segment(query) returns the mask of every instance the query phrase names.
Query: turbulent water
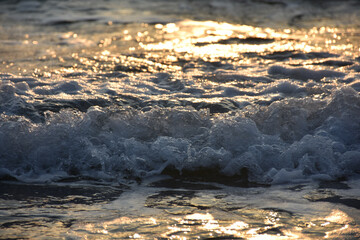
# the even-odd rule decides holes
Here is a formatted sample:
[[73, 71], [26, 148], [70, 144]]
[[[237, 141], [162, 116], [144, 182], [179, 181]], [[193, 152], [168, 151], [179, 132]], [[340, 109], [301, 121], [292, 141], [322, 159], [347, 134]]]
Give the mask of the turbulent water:
[[[335, 193], [320, 190], [304, 200], [336, 202], [359, 209], [358, 178], [360, 165], [360, 2], [355, 0], [343, 1], [272, 0], [224, 1], [144, 1], [54, 1], [5, 1], [0, 3], [0, 179], [19, 183], [56, 184], [80, 182], [92, 185], [104, 184], [105, 199], [110, 200], [120, 192], [109, 186], [145, 182], [154, 177], [171, 176], [174, 181], [203, 181], [240, 187], [311, 183], [348, 181], [352, 186], [347, 198], [340, 201]], [[157, 223], [148, 218], [112, 220], [105, 224], [123, 227], [112, 232], [119, 238], [137, 237], [136, 232], [128, 231], [122, 224], [151, 224], [153, 232], [145, 238], [176, 235], [175, 230], [166, 235], [164, 230], [170, 223], [182, 225], [178, 231], [184, 233], [187, 225], [183, 221], [201, 221], [220, 235], [250, 238], [250, 219], [239, 222], [225, 220], [214, 227], [214, 216], [205, 214], [172, 221]], [[222, 206], [225, 201], [240, 202], [237, 190], [230, 190], [229, 196], [212, 193], [196, 202], [195, 193], [192, 185], [190, 193], [158, 192], [145, 200], [148, 207], [165, 208], [170, 214], [193, 213], [195, 208], [202, 209], [213, 208], [206, 200], [210, 198]], [[297, 238], [280, 228], [260, 228], [261, 234]], [[15, 200], [18, 195], [11, 184], [2, 186], [2, 199]], [[83, 195], [97, 201], [95, 190], [83, 191], [74, 186], [68, 195]], [[29, 185], [54, 197], [63, 196], [53, 193], [52, 187]], [[268, 190], [260, 190], [255, 194], [247, 192], [250, 200], [265, 195]], [[329, 230], [341, 229], [353, 220], [345, 220]], [[173, 209], [161, 201], [173, 199], [178, 207]], [[295, 218], [291, 224], [299, 226], [306, 220]], [[242, 215], [258, 216], [258, 208]], [[350, 239], [358, 237], [359, 231], [351, 229]], [[65, 227], [73, 225], [72, 219], [62, 221]], [[0, 225], [3, 230], [14, 225], [7, 222]], [[341, 217], [343, 212], [335, 209], [331, 214]], [[291, 219], [291, 213], [261, 209], [287, 215]], [[91, 227], [106, 231], [95, 222]], [[190, 237], [201, 236], [203, 229]], [[139, 193], [149, 194], [148, 190], [140, 189]], [[7, 208], [10, 203], [5, 201], [1, 206]], [[80, 236], [75, 230], [69, 236]], [[28, 191], [27, 196], [32, 200], [33, 194]], [[235, 206], [237, 212], [243, 207]]]

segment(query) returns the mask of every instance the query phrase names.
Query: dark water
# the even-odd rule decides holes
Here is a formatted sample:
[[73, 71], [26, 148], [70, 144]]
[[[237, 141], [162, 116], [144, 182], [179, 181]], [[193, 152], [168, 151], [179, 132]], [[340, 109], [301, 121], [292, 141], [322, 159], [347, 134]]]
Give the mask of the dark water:
[[0, 170], [1, 238], [125, 239], [130, 238], [155, 239], [235, 238], [254, 239], [305, 239], [310, 238], [357, 239], [359, 235], [360, 107], [360, 29], [360, 1], [341, 1], [270, 0], [254, 1], [52, 1], [0, 1]]

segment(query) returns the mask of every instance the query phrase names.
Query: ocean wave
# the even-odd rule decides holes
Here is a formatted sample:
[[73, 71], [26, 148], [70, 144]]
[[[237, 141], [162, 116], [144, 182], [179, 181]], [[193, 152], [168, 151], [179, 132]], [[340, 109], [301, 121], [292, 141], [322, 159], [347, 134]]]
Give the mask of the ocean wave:
[[360, 124], [358, 120], [360, 113], [360, 98], [358, 92], [348, 86], [333, 91], [326, 99], [316, 100], [309, 98], [279, 100], [266, 107], [250, 107], [224, 114], [211, 115], [207, 109], [197, 110], [191, 107], [154, 107], [147, 111], [114, 106], [106, 107], [92, 106], [85, 113], [72, 109], [63, 109], [58, 112], [45, 111], [45, 121], [36, 123], [25, 117], [3, 113], [0, 119], [0, 140], [1, 178], [15, 178], [22, 181], [54, 181], [73, 176], [86, 176], [99, 180], [111, 181], [134, 180], [156, 175], [174, 173], [178, 176], [187, 177], [188, 173], [196, 172], [198, 180], [205, 176], [207, 171], [216, 172], [221, 176], [235, 178], [258, 183], [279, 183], [291, 181], [303, 181], [311, 179], [336, 179], [351, 176], [360, 172]]

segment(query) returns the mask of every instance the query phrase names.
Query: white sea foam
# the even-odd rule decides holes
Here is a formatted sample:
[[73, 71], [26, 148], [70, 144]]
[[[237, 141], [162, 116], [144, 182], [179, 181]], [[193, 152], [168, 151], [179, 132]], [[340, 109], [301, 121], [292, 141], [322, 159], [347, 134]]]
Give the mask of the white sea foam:
[[[161, 173], [166, 168], [174, 168], [180, 171], [195, 171], [200, 168], [213, 169], [227, 176], [241, 175], [243, 170], [247, 169], [250, 181], [279, 183], [307, 179], [312, 176], [324, 175], [331, 179], [357, 174], [360, 157], [360, 124], [358, 120], [360, 113], [360, 98], [357, 92], [350, 88], [343, 88], [335, 91], [326, 101], [315, 101], [307, 103], [305, 98], [294, 101], [285, 100], [274, 103], [265, 111], [261, 108], [254, 112], [240, 111], [235, 115], [223, 114], [213, 119], [206, 110], [198, 111], [190, 107], [156, 108], [146, 112], [131, 109], [91, 107], [86, 113], [63, 109], [58, 113], [46, 112], [46, 119], [44, 123], [34, 123], [23, 117], [1, 115], [0, 148], [2, 163], [2, 175], [9, 175], [24, 180], [35, 179], [50, 172], [54, 177], [66, 175], [84, 175], [102, 179], [141, 178]], [[13, 94], [14, 88], [4, 88]]]
[[[193, 82], [179, 81], [175, 85], [170, 74], [143, 75], [141, 79], [128, 86], [129, 76], [123, 75], [119, 78], [107, 75], [121, 85], [100, 84], [98, 88], [92, 83], [87, 83], [87, 75], [81, 80], [61, 80], [47, 82], [32, 78], [21, 78], [3, 74], [1, 85], [1, 109], [3, 113], [1, 117], [0, 148], [2, 163], [1, 177], [10, 176], [26, 181], [35, 181], [53, 176], [53, 180], [67, 176], [79, 176], [83, 175], [106, 180], [141, 178], [163, 173], [166, 169], [172, 168], [180, 173], [200, 170], [205, 172], [215, 170], [221, 175], [242, 177], [245, 168], [250, 181], [280, 183], [292, 181], [304, 181], [310, 179], [334, 179], [359, 173], [358, 165], [360, 150], [360, 125], [358, 119], [360, 115], [360, 98], [358, 92], [349, 87], [337, 89], [335, 85], [328, 87], [332, 93], [324, 99], [317, 100], [311, 97], [315, 88], [322, 88], [315, 82], [304, 83], [285, 80], [261, 83], [253, 93], [259, 96], [278, 93], [290, 96], [264, 107], [249, 102], [234, 112], [212, 116], [207, 109], [195, 110], [192, 106], [182, 107], [177, 103], [171, 107], [165, 107], [154, 102], [142, 110], [118, 106], [106, 107], [95, 106], [88, 108], [77, 107], [84, 113], [73, 108], [66, 110], [67, 106], [79, 106], [78, 97], [93, 95], [99, 99], [120, 94], [137, 93], [128, 97], [141, 98], [143, 92], [147, 93], [138, 104], [147, 99], [156, 100], [157, 96], [152, 94], [178, 94], [178, 89], [200, 88], [199, 84], [192, 87]], [[235, 98], [241, 90], [236, 87], [227, 87], [223, 86], [222, 90], [227, 98]], [[51, 98], [40, 104], [34, 98], [38, 96]], [[231, 76], [231, 81], [239, 81], [239, 74]], [[225, 73], [226, 80], [233, 73]], [[353, 81], [349, 86], [355, 86], [357, 81]], [[54, 96], [58, 96], [58, 102], [54, 102]], [[39, 109], [44, 109], [43, 118]], [[216, 81], [220, 79], [218, 74]]]

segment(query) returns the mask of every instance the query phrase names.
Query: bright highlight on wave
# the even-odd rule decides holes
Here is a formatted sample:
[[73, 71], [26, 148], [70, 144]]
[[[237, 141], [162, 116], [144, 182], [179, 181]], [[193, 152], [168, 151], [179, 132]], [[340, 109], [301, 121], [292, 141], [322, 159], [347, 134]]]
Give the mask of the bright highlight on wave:
[[[111, 221], [96, 224], [78, 225], [68, 234], [73, 237], [82, 235], [84, 229], [89, 234], [85, 235], [91, 239], [93, 233], [99, 236], [108, 237], [138, 239], [144, 239], [150, 237], [158, 237], [170, 239], [191, 239], [216, 238], [219, 236], [225, 236], [235, 239], [282, 239], [286, 240], [305, 239], [310, 239], [315, 236], [303, 232], [311, 233], [313, 231], [325, 231], [325, 239], [336, 239], [337, 236], [344, 236], [344, 234], [359, 232], [359, 229], [353, 225], [354, 221], [345, 213], [339, 210], [335, 210], [328, 216], [323, 219], [304, 219], [300, 217], [296, 218], [287, 214], [288, 213], [253, 209], [246, 209], [242, 211], [239, 209], [238, 214], [244, 221], [217, 219], [210, 214], [196, 213], [182, 217], [175, 217], [171, 219], [135, 218], [122, 217]], [[137, 227], [135, 233], [119, 230], [122, 229], [131, 229], [132, 225]], [[252, 224], [256, 217], [263, 218], [265, 222]], [[247, 218], [243, 216], [240, 216], [244, 213], [248, 214]], [[145, 230], [152, 228], [151, 234]], [[269, 219], [273, 219], [272, 223], [267, 222]], [[341, 216], [345, 218], [340, 219], [335, 216]], [[243, 222], [248, 220], [249, 223]]]

